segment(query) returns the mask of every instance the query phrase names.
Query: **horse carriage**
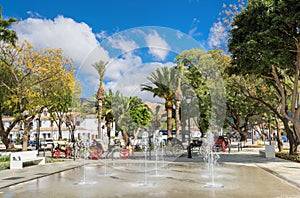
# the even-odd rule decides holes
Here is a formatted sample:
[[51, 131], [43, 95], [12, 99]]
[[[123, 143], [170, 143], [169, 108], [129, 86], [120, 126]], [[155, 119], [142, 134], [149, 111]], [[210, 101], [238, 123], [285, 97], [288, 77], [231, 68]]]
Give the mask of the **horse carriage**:
[[53, 141], [52, 149], [51, 151], [52, 157], [58, 158], [62, 157], [66, 158], [70, 157], [79, 158], [80, 156], [81, 150], [85, 148], [85, 146], [83, 142], [81, 141], [72, 142], [64, 141]]
[[67, 141], [53, 141], [52, 149], [51, 151], [52, 157], [58, 158], [62, 157], [61, 154], [63, 154], [63, 157], [68, 158], [71, 154], [71, 148], [69, 146]]
[[110, 158], [112, 159], [120, 157], [122, 159], [128, 159], [130, 155], [130, 153], [129, 149], [125, 148], [125, 145], [118, 139], [113, 140], [113, 144], [108, 145], [101, 139], [94, 139], [94, 140], [89, 150], [89, 158], [93, 160], [97, 160], [103, 158]]
[[[207, 151], [206, 146], [207, 148], [207, 140], [204, 138], [193, 138], [191, 143], [188, 145], [187, 150], [188, 154], [188, 158], [192, 158], [192, 152], [197, 149], [198, 149], [198, 154], [202, 155], [206, 155], [205, 154]], [[227, 148], [231, 149], [230, 148], [229, 140], [225, 137], [224, 136], [220, 136], [215, 140], [214, 144], [211, 149], [215, 152], [219, 152], [221, 150], [225, 153]]]
[[219, 136], [215, 142], [214, 146], [213, 150], [214, 148], [214, 151], [218, 151], [216, 152], [220, 151], [220, 149], [224, 152], [226, 152], [227, 146], [228, 148], [229, 140], [223, 136]]
[[181, 141], [178, 139], [174, 137], [169, 137], [167, 140], [167, 144], [165, 146], [165, 153], [167, 157], [177, 157], [181, 156], [184, 152], [184, 147], [182, 141]]

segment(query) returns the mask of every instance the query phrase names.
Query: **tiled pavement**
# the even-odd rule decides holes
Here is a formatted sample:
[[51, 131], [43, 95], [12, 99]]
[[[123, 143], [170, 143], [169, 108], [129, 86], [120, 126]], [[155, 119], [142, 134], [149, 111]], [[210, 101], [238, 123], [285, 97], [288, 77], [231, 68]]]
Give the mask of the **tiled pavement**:
[[[259, 167], [299, 188], [300, 188], [300, 163], [293, 162], [277, 158], [273, 159], [267, 159], [259, 155], [259, 149], [255, 148], [246, 148], [239, 152], [233, 149], [231, 153], [227, 153], [219, 152], [220, 159], [217, 161], [220, 163], [230, 163], [243, 165], [250, 166], [255, 166]], [[20, 183], [28, 181], [56, 173], [64, 171], [78, 167], [88, 163], [97, 163], [96, 160], [67, 160], [63, 162], [50, 163], [45, 165], [37, 165], [14, 170], [6, 170], [0, 171], [0, 189]], [[194, 156], [190, 159], [185, 155], [177, 159], [176, 162], [185, 162], [187, 163], [200, 162], [204, 160], [198, 156]]]

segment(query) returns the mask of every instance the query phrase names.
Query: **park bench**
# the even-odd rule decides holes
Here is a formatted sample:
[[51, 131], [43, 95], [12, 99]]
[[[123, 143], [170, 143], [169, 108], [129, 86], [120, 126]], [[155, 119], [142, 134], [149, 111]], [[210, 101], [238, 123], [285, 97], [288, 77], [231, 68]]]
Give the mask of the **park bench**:
[[34, 151], [30, 151], [16, 152], [12, 152], [10, 155], [10, 169], [22, 169], [23, 167], [23, 163], [26, 162], [33, 162], [34, 164], [43, 165], [45, 164], [45, 157], [38, 157], [38, 151], [36, 150]]
[[264, 150], [260, 149], [262, 150], [259, 150], [259, 155], [263, 156], [263, 157], [271, 159], [271, 158], [275, 158], [275, 149], [274, 145], [265, 145], [265, 149]]

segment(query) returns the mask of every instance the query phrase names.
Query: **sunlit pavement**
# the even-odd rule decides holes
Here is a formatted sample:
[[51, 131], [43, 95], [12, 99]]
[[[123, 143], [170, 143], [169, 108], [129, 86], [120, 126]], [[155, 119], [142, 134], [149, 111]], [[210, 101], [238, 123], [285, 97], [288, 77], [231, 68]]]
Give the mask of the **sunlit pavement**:
[[[215, 153], [219, 156], [218, 162], [221, 173], [223, 165], [226, 167], [229, 166], [239, 167], [236, 172], [236, 174], [241, 174], [234, 177], [242, 181], [249, 175], [244, 175], [240, 171], [250, 170], [252, 166], [260, 170], [259, 176], [257, 176], [257, 180], [262, 180], [266, 183], [274, 182], [275, 178], [283, 185], [286, 186], [284, 188], [294, 189], [294, 192], [287, 197], [298, 197], [294, 194], [300, 195], [300, 174], [298, 174], [300, 169], [300, 163], [293, 162], [277, 158], [273, 159], [268, 159], [259, 155], [259, 149], [255, 148], [244, 148], [241, 152], [236, 149], [232, 149], [230, 153], [219, 152]], [[103, 166], [105, 164], [112, 166], [119, 164], [128, 164], [133, 163], [137, 159], [119, 160], [110, 160], [106, 161], [100, 160], [74, 160], [70, 159], [63, 162], [58, 162], [51, 164], [31, 166], [16, 170], [8, 170], [0, 171], [0, 179], [1, 177], [0, 187], [2, 190], [0, 193], [5, 193], [11, 188], [6, 188], [10, 186], [12, 187], [18, 184], [51, 175], [83, 166]], [[192, 158], [187, 158], [186, 154], [176, 159], [172, 159], [170, 163], [167, 159], [163, 163], [181, 168], [173, 175], [169, 176], [166, 178], [176, 180], [176, 176], [181, 172], [185, 172], [187, 176], [191, 171], [190, 167], [193, 166], [203, 165], [203, 156], [194, 154]], [[283, 195], [279, 197], [285, 197], [278, 189], [274, 188], [272, 193], [274, 194], [278, 190], [277, 195]], [[191, 180], [196, 181], [196, 179], [188, 178], [178, 180], [185, 182], [188, 180], [191, 182]], [[229, 188], [228, 183], [224, 183], [224, 190]], [[151, 162], [155, 162], [155, 158], [153, 155]], [[250, 196], [242, 195], [241, 197], [252, 197]], [[226, 169], [228, 172], [228, 168], [224, 168], [224, 175]], [[235, 172], [232, 172], [231, 175], [235, 175]], [[255, 181], [260, 185], [260, 181]]]

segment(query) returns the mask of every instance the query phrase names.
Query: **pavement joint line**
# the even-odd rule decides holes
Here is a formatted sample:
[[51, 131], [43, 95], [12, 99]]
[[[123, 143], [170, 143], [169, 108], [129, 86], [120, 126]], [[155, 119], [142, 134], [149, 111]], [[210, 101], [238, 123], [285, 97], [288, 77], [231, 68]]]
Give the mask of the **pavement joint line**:
[[300, 185], [297, 183], [281, 175], [275, 171], [272, 170], [268, 168], [262, 166], [258, 164], [256, 164], [256, 166], [275, 176], [289, 183], [298, 188], [300, 188]]

